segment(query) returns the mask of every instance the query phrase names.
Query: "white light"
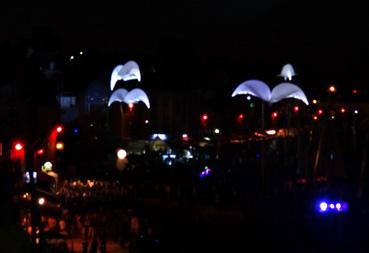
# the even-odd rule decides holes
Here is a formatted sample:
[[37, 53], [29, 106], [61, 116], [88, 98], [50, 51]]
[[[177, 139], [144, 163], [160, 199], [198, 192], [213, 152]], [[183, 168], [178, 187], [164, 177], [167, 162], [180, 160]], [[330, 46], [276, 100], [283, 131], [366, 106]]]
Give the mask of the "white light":
[[220, 132], [220, 131], [217, 127], [215, 130], [214, 128], [214, 132], [215, 134], [219, 134]]
[[158, 134], [153, 134], [152, 137], [153, 141], [154, 139], [167, 140], [167, 136], [168, 135], [164, 134], [156, 133]]
[[358, 110], [354, 110], [354, 114], [358, 114]]
[[42, 197], [38, 199], [38, 204], [40, 205], [44, 205], [45, 203], [45, 199]]
[[120, 149], [117, 151], [117, 155], [118, 159], [125, 159], [127, 155], [127, 153], [124, 149]]
[[45, 171], [49, 171], [52, 170], [53, 165], [52, 164], [52, 163], [48, 161], [46, 162], [45, 162], [43, 166]]
[[204, 137], [204, 140], [208, 141], [212, 140], [208, 137]]
[[266, 133], [269, 135], [275, 135], [276, 134], [276, 130], [272, 129], [270, 130], [266, 130]]
[[74, 56], [72, 56], [74, 55], [70, 56], [70, 61], [74, 60]]
[[333, 114], [331, 117], [332, 120], [336, 118], [335, 117]]
[[79, 54], [82, 55], [83, 55], [83, 51], [80, 51]]
[[149, 120], [145, 120], [145, 124], [148, 124], [149, 122]]
[[328, 206], [326, 202], [322, 202], [320, 205], [320, 210], [324, 212], [325, 211], [326, 211]]
[[251, 96], [249, 94], [246, 98], [247, 100], [251, 100]]

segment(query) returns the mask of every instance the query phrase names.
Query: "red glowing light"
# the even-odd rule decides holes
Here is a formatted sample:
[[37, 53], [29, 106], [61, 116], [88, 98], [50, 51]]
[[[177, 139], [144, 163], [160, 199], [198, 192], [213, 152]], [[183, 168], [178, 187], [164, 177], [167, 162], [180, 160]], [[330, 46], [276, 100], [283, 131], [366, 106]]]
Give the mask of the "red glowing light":
[[319, 115], [322, 115], [323, 114], [323, 110], [321, 109], [319, 109], [318, 112]]
[[184, 141], [188, 141], [189, 139], [188, 134], [182, 134], [182, 140]]
[[241, 120], [244, 119], [244, 114], [239, 114], [238, 118]]
[[299, 111], [299, 107], [298, 106], [294, 106], [293, 110], [295, 111], [293, 112], [298, 112]]
[[318, 116], [314, 115], [313, 118], [314, 121], [318, 120]]
[[278, 117], [278, 113], [277, 112], [273, 112], [272, 115], [272, 119], [276, 119]]
[[15, 150], [19, 151], [23, 149], [23, 144], [21, 143], [16, 143], [14, 146]]
[[36, 153], [38, 154], [36, 155], [43, 155], [44, 153], [44, 149], [38, 149]]
[[208, 118], [208, 117], [205, 113], [202, 117], [202, 120], [206, 121]]
[[128, 106], [130, 109], [133, 109], [134, 105], [133, 103], [129, 103]]
[[352, 92], [353, 94], [357, 94], [358, 92], [358, 90], [357, 89], [353, 89]]
[[345, 113], [346, 111], [346, 110], [343, 106], [340, 110], [341, 113]]
[[56, 129], [57, 133], [61, 133], [63, 131], [63, 127], [62, 126], [58, 126]]

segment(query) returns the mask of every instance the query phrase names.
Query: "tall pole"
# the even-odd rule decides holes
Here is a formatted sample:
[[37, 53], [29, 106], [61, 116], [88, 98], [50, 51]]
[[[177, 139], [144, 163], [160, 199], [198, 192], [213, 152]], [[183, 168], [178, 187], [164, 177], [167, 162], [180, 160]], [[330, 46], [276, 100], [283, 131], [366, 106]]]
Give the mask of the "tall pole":
[[[262, 199], [265, 197], [266, 191], [266, 177], [265, 158], [265, 142], [263, 139], [261, 146], [261, 197]], [[263, 132], [265, 129], [265, 103], [266, 102], [262, 101], [261, 108], [261, 131]]]
[[43, 242], [41, 221], [40, 212], [38, 204], [38, 193], [36, 187], [36, 178], [33, 177], [36, 172], [34, 168], [34, 148], [37, 144], [39, 140], [37, 140], [31, 144], [31, 140], [28, 140], [29, 145], [25, 145], [25, 162], [26, 170], [29, 174], [30, 180], [29, 185], [31, 200], [31, 223], [32, 231], [31, 238], [32, 248], [32, 252], [43, 252]]

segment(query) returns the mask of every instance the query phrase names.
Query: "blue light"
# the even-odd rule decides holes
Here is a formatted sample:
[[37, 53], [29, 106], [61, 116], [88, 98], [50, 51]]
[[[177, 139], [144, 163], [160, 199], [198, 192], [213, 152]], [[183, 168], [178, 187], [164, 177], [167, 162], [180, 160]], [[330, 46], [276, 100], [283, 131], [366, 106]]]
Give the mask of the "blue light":
[[158, 133], [154, 134], [151, 136], [151, 138], [152, 140], [159, 139], [163, 141], [167, 140], [167, 138], [168, 138], [166, 134]]
[[343, 202], [327, 201], [323, 200], [325, 201], [322, 201], [318, 202], [318, 204], [317, 208], [320, 213], [331, 213], [331, 212], [335, 213], [346, 212], [348, 209], [348, 204], [347, 202]]
[[321, 202], [319, 206], [320, 207], [320, 211], [323, 212], [325, 212], [326, 211], [328, 206], [326, 202]]
[[200, 174], [200, 178], [202, 179], [208, 176], [210, 176], [211, 172], [211, 169], [207, 166], [205, 166], [204, 169]]
[[73, 130], [74, 134], [78, 134], [79, 130], [78, 128], [74, 128]]

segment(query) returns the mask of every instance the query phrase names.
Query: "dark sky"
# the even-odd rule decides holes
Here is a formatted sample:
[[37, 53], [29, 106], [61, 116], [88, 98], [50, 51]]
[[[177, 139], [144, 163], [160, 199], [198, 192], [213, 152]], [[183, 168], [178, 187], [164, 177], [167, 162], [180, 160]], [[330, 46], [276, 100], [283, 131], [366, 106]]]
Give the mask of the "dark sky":
[[368, 82], [366, 72], [369, 68], [368, 60], [369, 54], [369, 9], [367, 3], [356, 3], [352, 1], [294, 1], [284, 0], [224, 1], [173, 1], [169, 2], [148, 1], [128, 1], [118, 4], [102, 2], [98, 5], [91, 2], [84, 6], [78, 6], [54, 3], [41, 7], [9, 7], [0, 9], [0, 40], [14, 41], [28, 36], [38, 27], [45, 27], [53, 32], [60, 40], [64, 47], [77, 50], [87, 48], [92, 48], [105, 52], [137, 52], [154, 56], [162, 62], [179, 61], [195, 61], [197, 66], [207, 72], [214, 70], [214, 76], [221, 69], [235, 82], [254, 77], [269, 80], [279, 72], [283, 64], [291, 62], [305, 84], [316, 81], [315, 86], [329, 81], [343, 83]]

